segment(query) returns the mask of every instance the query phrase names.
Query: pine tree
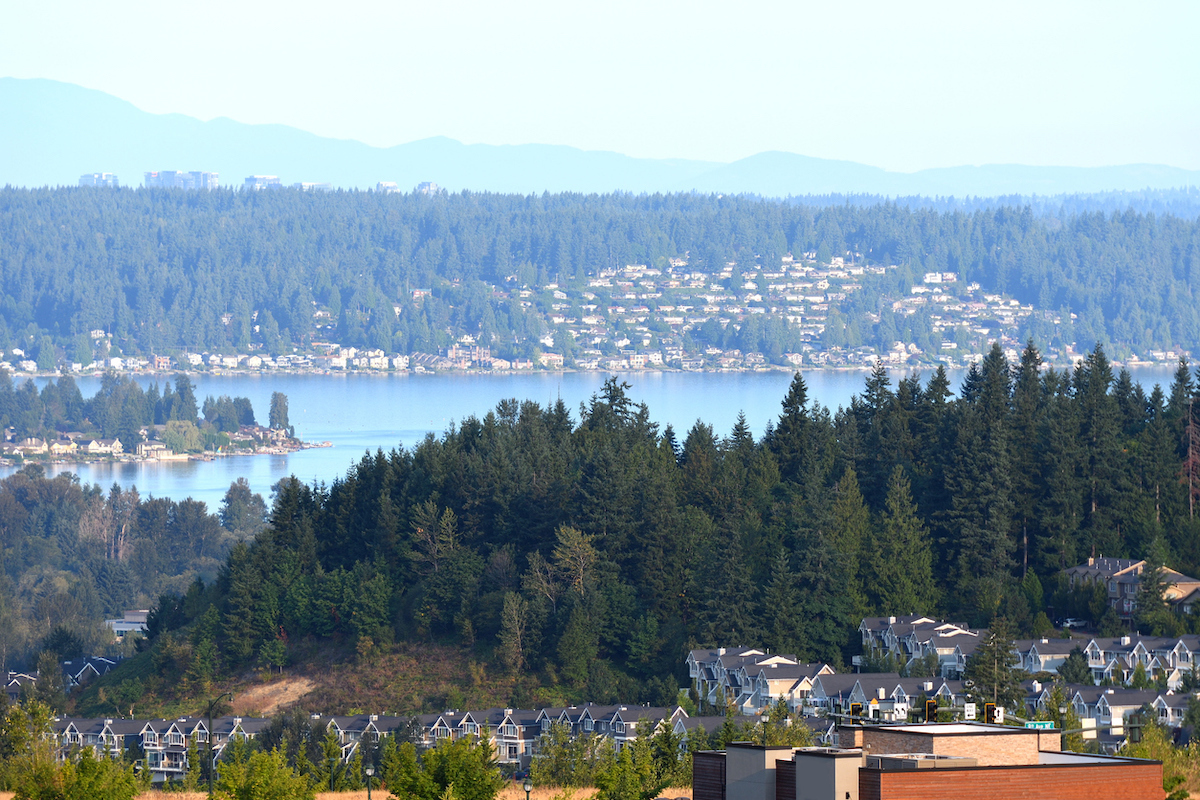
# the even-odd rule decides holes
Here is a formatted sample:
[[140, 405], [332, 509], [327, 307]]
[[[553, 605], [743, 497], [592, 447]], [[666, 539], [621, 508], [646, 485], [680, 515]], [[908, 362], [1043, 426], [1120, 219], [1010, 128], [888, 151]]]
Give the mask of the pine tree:
[[807, 385], [801, 373], [797, 372], [794, 376], [783, 402], [783, 411], [769, 444], [776, 456], [781, 474], [785, 480], [799, 481], [805, 470], [805, 462], [809, 452], [809, 428], [812, 421], [808, 409]]
[[1042, 360], [1041, 355], [1031, 339], [1022, 353], [1013, 388], [1011, 452], [1014, 502], [1019, 526], [1019, 542], [1022, 576], [1028, 573], [1030, 565], [1031, 539], [1030, 527], [1037, 527], [1037, 500], [1041, 483], [1038, 459], [1041, 429], [1045, 403], [1040, 371]]
[[758, 588], [754, 580], [745, 556], [741, 532], [731, 531], [721, 537], [725, 545], [721, 548], [717, 572], [717, 583], [710, 598], [706, 615], [708, 619], [708, 640], [716, 642], [753, 642], [759, 637], [757, 606]]
[[1049, 397], [1041, 437], [1044, 442], [1039, 472], [1044, 476], [1039, 503], [1040, 530], [1037, 545], [1037, 564], [1043, 574], [1050, 574], [1072, 566], [1080, 555], [1077, 551], [1078, 538], [1085, 487], [1082, 478], [1081, 452], [1077, 411], [1064, 375], [1051, 371], [1044, 377]]
[[786, 549], [781, 547], [772, 564], [770, 582], [766, 589], [763, 600], [763, 611], [768, 623], [766, 634], [769, 647], [777, 653], [794, 653], [803, 649], [802, 619], [795, 587], [795, 576], [791, 568], [790, 558]]
[[987, 635], [967, 662], [964, 678], [964, 686], [969, 697], [978, 703], [991, 702], [1006, 708], [1016, 708], [1022, 701], [1024, 696], [1020, 684], [1023, 674], [1019, 667], [1012, 634], [1008, 622], [1002, 618], [995, 618]]
[[845, 472], [835, 487], [836, 497], [833, 507], [833, 523], [830, 540], [831, 547], [843, 556], [845, 564], [846, 590], [852, 606], [853, 616], [864, 616], [867, 612], [867, 601], [864, 590], [864, 583], [867, 567], [865, 554], [870, 541], [871, 533], [870, 516], [860, 492], [855, 471], [851, 466]]
[[872, 549], [873, 575], [869, 583], [874, 607], [882, 613], [901, 614], [919, 613], [931, 614], [936, 606], [938, 594], [932, 571], [932, 555], [928, 532], [918, 515], [910, 493], [910, 484], [902, 467], [896, 466], [889, 481], [886, 507], [879, 524]]
[[962, 410], [958, 423], [957, 437], [946, 468], [946, 489], [951, 505], [942, 515], [941, 525], [948, 548], [953, 554], [953, 586], [959, 602], [973, 611], [975, 619], [986, 619], [996, 612], [1010, 574], [1012, 543], [1010, 535], [1012, 508], [1007, 443], [1002, 425], [986, 426], [980, 409], [969, 405]]

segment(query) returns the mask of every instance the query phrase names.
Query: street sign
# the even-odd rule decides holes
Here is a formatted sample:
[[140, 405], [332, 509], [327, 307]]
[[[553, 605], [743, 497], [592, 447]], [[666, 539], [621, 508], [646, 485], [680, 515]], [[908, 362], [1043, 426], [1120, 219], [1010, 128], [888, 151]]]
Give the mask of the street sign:
[[1053, 721], [1046, 720], [1044, 721], [1029, 721], [1025, 722], [1024, 727], [1028, 729], [1047, 730], [1054, 730], [1054, 725]]
[[964, 720], [976, 720], [976, 704], [972, 702], [964, 704]]

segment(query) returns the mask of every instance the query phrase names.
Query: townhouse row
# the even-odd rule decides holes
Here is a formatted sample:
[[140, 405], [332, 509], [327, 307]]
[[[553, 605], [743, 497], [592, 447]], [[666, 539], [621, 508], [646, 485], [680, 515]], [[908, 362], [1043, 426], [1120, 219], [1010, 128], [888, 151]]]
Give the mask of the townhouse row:
[[[1165, 679], [1168, 688], [1175, 691], [1200, 662], [1200, 635], [1187, 635], [1179, 637], [1156, 637], [1137, 635], [1102, 637], [1071, 633], [1069, 638], [1045, 638], [1016, 640], [1013, 649], [1020, 668], [1032, 674], [1057, 671], [1077, 647], [1082, 650], [1095, 683], [1124, 683], [1129, 681], [1140, 664], [1150, 680]], [[932, 655], [937, 657], [939, 674], [949, 678], [959, 678], [965, 670], [967, 661], [988, 634], [987, 629], [971, 629], [961, 624], [935, 620], [922, 616], [865, 618], [860, 625], [863, 652], [890, 655], [903, 666]], [[856, 666], [863, 664], [861, 657], [855, 658]]]
[[[629, 705], [587, 705], [530, 710], [496, 708], [477, 711], [450, 711], [413, 717], [364, 714], [351, 716], [311, 715], [313, 726], [336, 735], [344, 762], [351, 761], [360, 747], [373, 747], [389, 736], [413, 741], [420, 748], [432, 747], [443, 741], [468, 737], [487, 741], [494, 749], [498, 763], [526, 767], [537, 752], [539, 738], [555, 724], [563, 725], [572, 736], [593, 734], [611, 742], [618, 751], [643, 733], [669, 727], [682, 738], [699, 726], [711, 733], [725, 718], [693, 720], [681, 707], [663, 708]], [[119, 757], [140, 751], [155, 783], [180, 779], [188, 770], [188, 749], [194, 747], [206, 752], [211, 741], [214, 758], [219, 760], [228, 743], [237, 738], [256, 739], [270, 723], [270, 719], [229, 716], [212, 719], [212, 729], [204, 717], [189, 716], [176, 719], [58, 718], [51, 729], [61, 758], [76, 748], [88, 747], [101, 757]]]

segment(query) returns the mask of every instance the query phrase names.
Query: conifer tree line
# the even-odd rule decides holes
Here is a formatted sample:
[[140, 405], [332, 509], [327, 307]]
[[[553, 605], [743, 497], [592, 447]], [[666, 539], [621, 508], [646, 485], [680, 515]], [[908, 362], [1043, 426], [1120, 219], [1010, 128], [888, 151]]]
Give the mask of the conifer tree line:
[[[690, 271], [711, 274], [736, 261], [731, 287], [760, 269], [777, 268], [784, 254], [814, 252], [823, 258], [857, 251], [867, 263], [900, 265], [884, 279], [864, 279], [862, 288], [835, 310], [832, 345], [891, 344], [897, 335], [929, 337], [929, 314], [895, 319], [890, 305], [927, 271], [945, 271], [1064, 317], [1063, 330], [1032, 320], [1027, 331], [1045, 348], [1056, 335], [1087, 350], [1100, 341], [1119, 354], [1200, 341], [1200, 313], [1193, 299], [1200, 285], [1200, 220], [1127, 211], [1035, 215], [1028, 205], [939, 211], [890, 203], [820, 207], [745, 197], [688, 195], [593, 195], [397, 194], [143, 190], [0, 188], [0, 348], [18, 347], [48, 369], [58, 356], [86, 364], [99, 353], [88, 334], [106, 330], [117, 352], [129, 355], [201, 350], [282, 353], [313, 342], [315, 302], [335, 327], [319, 332], [345, 345], [377, 347], [392, 352], [433, 351], [467, 332], [505, 356], [525, 356], [548, 331], [549, 291], [536, 294], [533, 307], [492, 290], [580, 284], [601, 269], [686, 257]], [[777, 313], [755, 336], [723, 337], [765, 353], [795, 347], [785, 319]], [[713, 343], [710, 329], [684, 344]], [[599, 313], [606, 313], [608, 292], [597, 289]], [[414, 302], [414, 289], [432, 290], [430, 297]]]
[[[31, 378], [16, 386], [7, 370], [0, 370], [0, 427], [11, 428], [17, 440], [36, 436], [50, 441], [62, 434], [69, 433], [120, 439], [128, 452], [142, 439], [141, 430], [160, 425], [161, 434], [177, 452], [199, 451], [229, 444], [227, 433], [258, 424], [251, 401], [246, 397], [208, 396], [198, 408], [194, 385], [186, 374], [179, 374], [161, 386], [155, 381], [144, 390], [133, 378], [106, 371], [95, 395], [85, 400], [71, 375], [49, 380], [39, 391]], [[288, 401], [286, 395], [276, 392], [272, 394], [269, 421], [270, 426], [293, 432], [288, 420]]]
[[[397, 641], [454, 643], [567, 699], [672, 701], [689, 646], [754, 644], [842, 666], [855, 651], [858, 623], [864, 614], [944, 614], [980, 627], [1001, 615], [1026, 636], [1048, 629], [1047, 613], [1089, 616], [1110, 627], [1116, 624], [1105, 598], [1064, 589], [1058, 572], [1092, 555], [1142, 557], [1194, 574], [1200, 567], [1197, 452], [1189, 442], [1199, 421], [1196, 384], [1187, 364], [1181, 364], [1170, 387], [1147, 390], [1113, 369], [1099, 346], [1072, 371], [1042, 370], [1038, 350], [1030, 344], [1013, 365], [998, 346], [954, 388], [940, 369], [926, 380], [874, 370], [849, 406], [834, 412], [809, 401], [804, 379], [796, 374], [774, 423], [757, 439], [742, 418], [726, 436], [699, 420], [683, 437], [652, 422], [649, 408], [633, 404], [616, 378], [577, 410], [509, 400], [413, 447], [370, 453], [332, 485], [280, 484], [267, 528], [254, 541], [236, 545], [216, 585], [192, 587], [185, 599], [164, 598], [151, 628], [159, 648], [207, 646], [213, 670], [286, 658], [291, 646], [310, 637], [378, 648]], [[1189, 631], [1194, 624], [1147, 598], [1139, 625], [1145, 633]]]

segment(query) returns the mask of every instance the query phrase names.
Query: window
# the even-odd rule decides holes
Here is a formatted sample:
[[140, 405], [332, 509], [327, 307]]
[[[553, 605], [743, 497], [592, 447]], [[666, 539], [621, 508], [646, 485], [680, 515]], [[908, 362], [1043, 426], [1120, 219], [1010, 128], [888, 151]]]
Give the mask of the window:
[[541, 729], [544, 733], [550, 729], [551, 723], [548, 718], [543, 718], [541, 722]]
[[511, 724], [506, 724], [501, 727], [501, 734], [504, 736], [515, 737], [517, 733], [515, 725]]
[[614, 723], [614, 728], [615, 732], [620, 733], [625, 733], [625, 724], [619, 721]]
[[583, 723], [583, 727], [584, 731], [591, 732], [593, 729], [593, 721], [590, 719], [585, 719]]

